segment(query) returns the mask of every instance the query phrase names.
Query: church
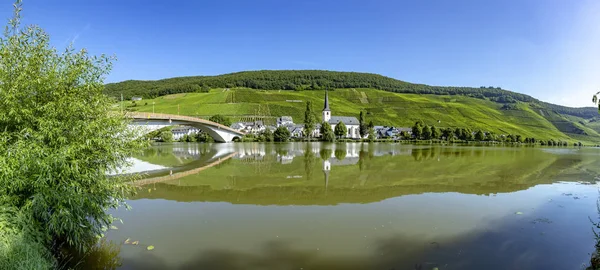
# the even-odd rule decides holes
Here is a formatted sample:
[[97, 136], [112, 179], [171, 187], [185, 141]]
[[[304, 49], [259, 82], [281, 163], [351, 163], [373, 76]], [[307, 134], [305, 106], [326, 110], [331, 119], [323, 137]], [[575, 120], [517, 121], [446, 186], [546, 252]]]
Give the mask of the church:
[[330, 124], [332, 129], [335, 130], [335, 126], [340, 122], [344, 123], [347, 129], [347, 134], [346, 138], [360, 139], [359, 122], [356, 117], [340, 116], [332, 116], [331, 111], [329, 107], [328, 92], [326, 91], [324, 103], [324, 107], [322, 111], [322, 121]]

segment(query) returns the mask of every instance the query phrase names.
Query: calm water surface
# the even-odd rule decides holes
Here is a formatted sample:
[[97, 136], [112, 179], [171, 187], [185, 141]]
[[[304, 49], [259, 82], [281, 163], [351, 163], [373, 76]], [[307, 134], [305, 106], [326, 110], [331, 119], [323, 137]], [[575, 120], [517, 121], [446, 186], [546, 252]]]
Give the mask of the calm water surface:
[[[133, 209], [113, 212], [125, 222], [107, 233], [107, 238], [121, 245], [119, 254], [123, 269], [433, 269], [580, 269], [589, 261], [594, 246], [594, 238], [589, 217], [597, 220], [598, 178], [600, 174], [600, 150], [571, 148], [430, 147], [393, 144], [326, 144], [316, 143], [262, 144], [176, 144], [154, 146], [135, 158], [140, 166], [149, 170], [137, 196], [128, 202]], [[123, 244], [126, 239], [139, 241], [139, 245]], [[155, 250], [147, 251], [149, 245]]]

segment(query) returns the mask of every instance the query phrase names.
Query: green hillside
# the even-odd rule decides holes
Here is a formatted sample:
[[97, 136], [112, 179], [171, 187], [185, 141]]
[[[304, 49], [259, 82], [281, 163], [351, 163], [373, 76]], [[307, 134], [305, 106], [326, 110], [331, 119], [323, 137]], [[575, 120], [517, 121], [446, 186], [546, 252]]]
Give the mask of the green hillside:
[[[503, 105], [491, 101], [461, 96], [422, 95], [393, 93], [374, 89], [337, 89], [329, 92], [330, 104], [333, 115], [348, 116], [357, 116], [361, 110], [366, 111], [368, 120], [372, 120], [376, 125], [382, 125], [410, 127], [418, 120], [423, 120], [427, 124], [443, 127], [469, 127], [475, 130], [481, 129], [502, 134], [519, 134], [525, 137], [533, 137], [541, 139], [570, 140], [581, 140], [587, 142], [594, 142], [600, 140], [600, 136], [597, 131], [586, 127], [557, 113], [545, 109], [533, 108], [525, 103], [519, 103], [512, 109], [502, 109]], [[131, 101], [124, 102], [128, 110], [143, 112], [154, 112], [197, 116], [205, 118], [215, 114], [225, 114], [236, 120], [261, 119], [273, 122], [276, 116], [291, 115], [296, 123], [302, 123], [305, 107], [304, 101], [313, 101], [315, 111], [320, 112], [325, 91], [291, 91], [236, 89], [214, 89], [207, 93], [192, 93], [169, 95], [136, 102], [135, 107]]]
[[377, 125], [410, 127], [418, 120], [423, 120], [427, 124], [442, 127], [468, 127], [475, 130], [491, 131], [500, 134], [518, 134], [524, 137], [573, 141], [600, 142], [600, 124], [597, 120], [597, 108], [573, 108], [542, 102], [532, 97], [494, 87], [444, 87], [413, 84], [374, 74], [347, 72], [317, 71], [252, 71], [213, 76], [180, 77], [155, 81], [128, 81], [106, 85], [106, 93], [116, 97], [122, 93], [127, 100], [132, 96], [140, 96], [144, 99], [135, 103], [127, 101], [123, 106], [132, 111], [166, 113], [208, 117], [215, 114], [227, 115], [236, 120], [260, 119], [273, 122], [276, 117], [286, 115], [292, 116], [297, 124], [302, 122], [306, 101], [313, 101], [315, 111], [320, 112], [323, 101], [324, 89], [330, 89], [332, 115], [347, 116], [358, 116], [360, 111], [368, 111], [367, 117]]

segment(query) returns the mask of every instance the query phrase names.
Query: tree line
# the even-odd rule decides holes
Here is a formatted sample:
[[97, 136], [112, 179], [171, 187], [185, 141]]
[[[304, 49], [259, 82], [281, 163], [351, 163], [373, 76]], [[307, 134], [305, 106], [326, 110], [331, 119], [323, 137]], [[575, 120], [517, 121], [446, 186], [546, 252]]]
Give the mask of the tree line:
[[[518, 143], [547, 145], [550, 146], [568, 146], [568, 142], [564, 141], [551, 139], [549, 140], [541, 140], [531, 137], [526, 137], [516, 134], [500, 135], [493, 132], [485, 132], [481, 130], [474, 131], [469, 128], [439, 128], [433, 125], [427, 125], [422, 121], [417, 121], [412, 127], [412, 134], [410, 135], [403, 131], [400, 135], [403, 139], [412, 138], [419, 140], [442, 140], [453, 141], [457, 140], [466, 141], [475, 141], [482, 142], [486, 141], [495, 142]], [[576, 146], [581, 146], [583, 145], [579, 142], [573, 144]]]

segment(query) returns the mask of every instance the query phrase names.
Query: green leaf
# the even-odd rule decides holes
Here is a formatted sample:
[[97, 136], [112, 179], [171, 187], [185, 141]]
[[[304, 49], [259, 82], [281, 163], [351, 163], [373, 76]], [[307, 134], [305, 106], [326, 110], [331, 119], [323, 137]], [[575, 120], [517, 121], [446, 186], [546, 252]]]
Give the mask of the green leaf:
[[113, 225], [111, 225], [110, 228], [112, 230], [118, 230], [118, 227], [117, 227]]
[[151, 245], [147, 247], [147, 251], [148, 249], [149, 251], [154, 249], [154, 247], [155, 246]]

